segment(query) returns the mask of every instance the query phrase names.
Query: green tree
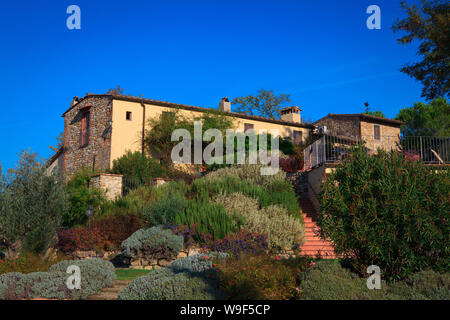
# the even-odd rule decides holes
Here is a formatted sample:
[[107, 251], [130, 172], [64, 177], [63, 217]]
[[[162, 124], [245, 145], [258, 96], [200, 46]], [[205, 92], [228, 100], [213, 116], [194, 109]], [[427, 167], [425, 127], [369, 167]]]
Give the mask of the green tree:
[[274, 90], [270, 90], [260, 89], [257, 95], [251, 95], [239, 97], [233, 99], [232, 104], [238, 106], [235, 112], [251, 115], [258, 115], [274, 119], [279, 118], [281, 114], [281, 110], [284, 104], [291, 101], [289, 94], [283, 94], [275, 95]]
[[[202, 136], [209, 129], [216, 129], [220, 131], [225, 139], [225, 130], [228, 129], [233, 128], [233, 119], [221, 112], [216, 110], [210, 110], [203, 112], [200, 116], [192, 117], [183, 116], [176, 108], [171, 112], [166, 112], [161, 114], [160, 117], [151, 118], [148, 122], [150, 129], [146, 130], [144, 141], [146, 151], [150, 154], [157, 153], [165, 167], [169, 167], [172, 166], [171, 154], [173, 147], [179, 143], [179, 141], [171, 141], [172, 132], [177, 129], [185, 129], [190, 133], [193, 143], [194, 139], [194, 121], [198, 121], [202, 122]], [[212, 142], [202, 142], [203, 146], [204, 146]]]
[[365, 111], [364, 114], [372, 115], [375, 116], [379, 117], [386, 118], [386, 117], [382, 111], [378, 110], [376, 111]]
[[407, 124], [401, 126], [402, 133], [406, 136], [425, 136], [446, 137], [450, 136], [450, 105], [445, 98], [437, 98], [427, 104], [421, 102], [415, 103], [413, 107], [405, 108], [401, 109], [396, 117], [397, 120], [403, 121]]
[[0, 237], [5, 247], [9, 250], [9, 254], [13, 256], [20, 250], [36, 253], [43, 253], [55, 240], [57, 229], [61, 226], [62, 217], [66, 213], [68, 206], [63, 184], [62, 177], [55, 172], [48, 173], [43, 162], [37, 160], [37, 154], [25, 151], [21, 153], [15, 169], [10, 169], [8, 175], [4, 175], [0, 169]]
[[422, 96], [430, 100], [439, 97], [449, 95], [450, 88], [450, 4], [447, 0], [421, 0], [421, 4], [420, 8], [415, 4], [409, 7], [405, 2], [401, 2], [401, 6], [407, 12], [407, 16], [404, 20], [397, 19], [392, 28], [394, 32], [404, 32], [407, 34], [397, 40], [403, 45], [407, 45], [417, 39], [420, 43], [417, 55], [423, 56], [422, 61], [406, 65], [400, 71], [419, 81], [423, 84]]

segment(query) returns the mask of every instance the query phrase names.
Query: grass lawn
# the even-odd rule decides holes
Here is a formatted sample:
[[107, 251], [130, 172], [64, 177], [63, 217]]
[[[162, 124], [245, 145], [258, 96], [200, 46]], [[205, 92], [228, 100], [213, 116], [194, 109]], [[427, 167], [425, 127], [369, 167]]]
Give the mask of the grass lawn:
[[116, 272], [117, 280], [133, 280], [137, 278], [145, 275], [153, 271], [151, 270], [131, 269], [116, 269]]

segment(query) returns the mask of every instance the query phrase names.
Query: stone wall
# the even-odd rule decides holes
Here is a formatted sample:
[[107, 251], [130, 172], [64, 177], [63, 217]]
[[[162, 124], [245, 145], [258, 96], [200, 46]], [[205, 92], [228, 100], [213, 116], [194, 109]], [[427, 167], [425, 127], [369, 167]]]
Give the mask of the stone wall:
[[[63, 157], [63, 171], [66, 176], [69, 176], [83, 168], [90, 168], [101, 171], [108, 169], [110, 165], [111, 135], [111, 128], [109, 123], [112, 118], [112, 104], [110, 96], [87, 96], [64, 114], [64, 141], [65, 151]], [[81, 122], [83, 113], [80, 109], [90, 106], [90, 122], [89, 143], [85, 146], [80, 146]]]
[[315, 122], [314, 125], [319, 126], [327, 126], [327, 135], [337, 136], [356, 137], [360, 135], [360, 126], [359, 122], [360, 122], [358, 117], [351, 116], [347, 117], [341, 116], [339, 117], [327, 116]]
[[[379, 148], [389, 151], [392, 149], [397, 150], [400, 142], [400, 130], [399, 126], [392, 126], [381, 123], [364, 121], [360, 121], [361, 131], [361, 137], [366, 143], [366, 147], [370, 150], [375, 152]], [[380, 139], [375, 141], [374, 137], [374, 125], [380, 125]]]
[[107, 199], [114, 200], [118, 197], [122, 197], [122, 186], [123, 176], [116, 174], [105, 174], [96, 174], [91, 176], [90, 183], [89, 187], [99, 189], [105, 192]]

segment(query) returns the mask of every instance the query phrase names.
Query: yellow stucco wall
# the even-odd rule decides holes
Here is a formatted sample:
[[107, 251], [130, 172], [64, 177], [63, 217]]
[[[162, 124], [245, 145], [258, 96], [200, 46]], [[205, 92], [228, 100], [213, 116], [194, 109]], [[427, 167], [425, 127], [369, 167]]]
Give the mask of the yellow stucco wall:
[[[127, 150], [134, 151], [142, 151], [142, 132], [143, 108], [140, 103], [113, 99], [112, 116], [111, 158], [110, 163], [111, 168], [113, 160], [118, 158], [124, 154]], [[291, 137], [293, 140], [293, 131], [302, 131], [303, 141], [309, 136], [309, 129], [292, 126], [286, 126], [268, 122], [238, 118], [234, 118], [235, 131], [244, 131], [244, 123], [253, 124], [257, 133], [261, 130], [266, 130], [271, 134], [271, 130], [278, 129], [280, 137]], [[158, 106], [157, 105], [145, 104], [145, 121], [146, 129], [148, 129], [148, 119], [160, 116], [163, 111], [173, 111], [173, 108]], [[180, 114], [193, 118], [201, 115], [203, 113], [189, 110], [179, 109]], [[126, 111], [132, 112], [132, 116], [131, 120], [126, 120]]]

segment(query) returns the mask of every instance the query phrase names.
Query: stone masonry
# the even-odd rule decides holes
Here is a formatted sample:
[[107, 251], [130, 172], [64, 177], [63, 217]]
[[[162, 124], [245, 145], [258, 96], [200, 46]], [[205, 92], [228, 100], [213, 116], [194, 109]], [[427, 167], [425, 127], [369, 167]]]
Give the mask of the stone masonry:
[[[109, 168], [110, 164], [111, 136], [112, 100], [110, 96], [90, 96], [88, 95], [64, 113], [64, 141], [65, 151], [63, 157], [63, 171], [65, 175], [69, 176], [83, 168], [90, 168], [97, 171], [103, 171]], [[89, 106], [90, 118], [89, 143], [85, 146], [80, 146], [81, 122], [83, 112], [82, 109]]]
[[108, 199], [114, 200], [118, 197], [122, 197], [122, 180], [123, 176], [116, 174], [106, 174], [102, 173], [100, 174], [96, 174], [91, 176], [90, 183], [90, 188], [94, 188], [99, 189], [104, 191]]

